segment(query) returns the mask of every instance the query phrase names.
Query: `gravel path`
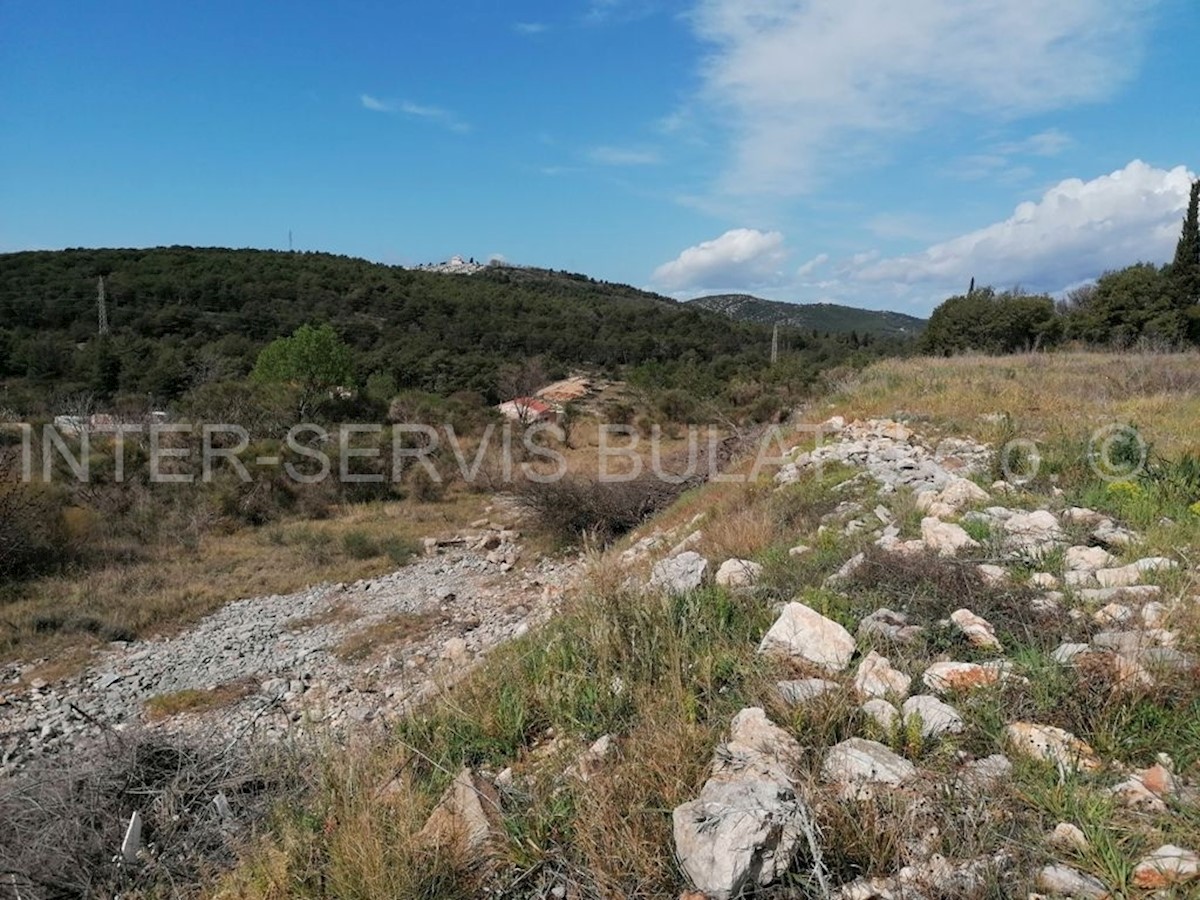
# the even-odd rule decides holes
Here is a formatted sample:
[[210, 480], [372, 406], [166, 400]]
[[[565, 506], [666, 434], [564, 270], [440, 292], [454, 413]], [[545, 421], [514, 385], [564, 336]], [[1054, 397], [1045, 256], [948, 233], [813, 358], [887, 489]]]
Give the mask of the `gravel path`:
[[[345, 731], [349, 726], [396, 717], [413, 703], [461, 677], [485, 652], [547, 620], [578, 569], [578, 562], [542, 559], [523, 564], [517, 534], [495, 526], [467, 533], [437, 547], [427, 545], [427, 556], [392, 574], [352, 584], [320, 585], [295, 594], [244, 599], [230, 604], [178, 635], [111, 645], [77, 675], [53, 684], [24, 680], [31, 667], [0, 669], [0, 779], [26, 769], [41, 759], [92, 745], [110, 729], [121, 731], [140, 725], [222, 742], [247, 736], [266, 740]], [[147, 701], [185, 691], [203, 692], [192, 701], [223, 700], [213, 708], [155, 719], [147, 713]], [[359, 654], [346, 653], [351, 644], [359, 645]]]

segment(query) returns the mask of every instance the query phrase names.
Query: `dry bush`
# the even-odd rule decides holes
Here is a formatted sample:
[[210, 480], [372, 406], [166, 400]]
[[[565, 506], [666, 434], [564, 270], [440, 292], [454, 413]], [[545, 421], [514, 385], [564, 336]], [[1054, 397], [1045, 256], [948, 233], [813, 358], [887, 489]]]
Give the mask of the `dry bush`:
[[571, 855], [558, 863], [567, 880], [576, 886], [582, 898], [672, 896], [681, 879], [668, 848], [672, 846], [671, 819], [662, 812], [694, 798], [707, 775], [712, 750], [713, 728], [686, 723], [677, 716], [660, 715], [657, 722], [647, 722], [633, 732], [603, 768], [586, 783], [574, 783], [574, 816], [571, 826]]
[[405, 747], [354, 747], [328, 748], [314, 763], [306, 766], [286, 803], [279, 804], [270, 820], [270, 836], [245, 843], [239, 867], [219, 876], [209, 895], [220, 900], [296, 900], [300, 898], [425, 898], [433, 900], [479, 897], [478, 873], [461, 869], [451, 853], [430, 842], [415, 840], [451, 774], [445, 773], [434, 790], [428, 790], [412, 777], [413, 756]]
[[59, 567], [74, 553], [61, 498], [50, 488], [39, 485], [22, 484], [8, 478], [0, 466], [0, 582], [14, 581]]
[[686, 486], [668, 483], [651, 476], [643, 476], [630, 481], [603, 482], [579, 475], [569, 475], [553, 482], [524, 481], [517, 489], [517, 500], [523, 508], [533, 514], [535, 523], [560, 540], [570, 542], [585, 538], [606, 544], [638, 525], [649, 516], [670, 504]]
[[[179, 896], [182, 885], [195, 885], [214, 867], [233, 864], [238, 834], [263, 816], [272, 793], [287, 791], [287, 765], [270, 767], [271, 779], [263, 776], [268, 764], [247, 755], [221, 753], [146, 735], [110, 735], [106, 745], [72, 755], [71, 760], [33, 776], [17, 776], [0, 785], [0, 898], [19, 900], [126, 895], [141, 892], [154, 896]], [[144, 857], [136, 864], [116, 863], [125, 829], [134, 810], [143, 817]], [[218, 792], [225, 793], [235, 817], [233, 822], [224, 822], [212, 801]]]

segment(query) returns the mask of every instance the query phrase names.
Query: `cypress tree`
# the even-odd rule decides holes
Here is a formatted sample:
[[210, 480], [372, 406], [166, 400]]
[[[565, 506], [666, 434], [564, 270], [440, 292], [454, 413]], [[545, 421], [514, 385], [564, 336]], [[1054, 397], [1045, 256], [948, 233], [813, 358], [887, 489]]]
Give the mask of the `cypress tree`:
[[1176, 288], [1179, 305], [1186, 309], [1200, 300], [1200, 222], [1198, 222], [1198, 206], [1200, 206], [1200, 179], [1192, 184], [1189, 203], [1171, 270], [1171, 278]]

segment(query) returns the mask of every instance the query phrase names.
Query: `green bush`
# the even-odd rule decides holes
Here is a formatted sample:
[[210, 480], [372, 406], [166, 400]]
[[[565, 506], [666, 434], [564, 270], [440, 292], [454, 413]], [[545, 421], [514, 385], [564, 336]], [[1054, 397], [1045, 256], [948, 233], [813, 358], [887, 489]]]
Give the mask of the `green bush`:
[[360, 560], [370, 559], [381, 555], [382, 551], [380, 544], [369, 535], [362, 531], [354, 530], [346, 533], [342, 539], [343, 550], [351, 559]]

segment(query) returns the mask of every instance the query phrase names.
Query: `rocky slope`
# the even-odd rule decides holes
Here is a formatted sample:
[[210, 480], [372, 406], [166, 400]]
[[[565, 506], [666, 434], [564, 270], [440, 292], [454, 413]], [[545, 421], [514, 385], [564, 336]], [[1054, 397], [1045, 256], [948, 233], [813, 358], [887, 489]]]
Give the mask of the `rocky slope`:
[[[599, 797], [614, 805], [609, 827], [654, 819], [668, 826], [655, 842], [620, 844], [606, 829], [600, 862], [620, 874], [642, 853], [669, 862], [663, 882], [693, 900], [746, 895], [874, 900], [1012, 897], [1194, 897], [1200, 889], [1200, 755], [1196, 750], [1199, 578], [1189, 546], [1167, 551], [1150, 536], [1051, 487], [1040, 493], [987, 477], [994, 449], [965, 437], [927, 441], [912, 424], [889, 419], [849, 422], [836, 416], [823, 424], [820, 439], [794, 448], [769, 484], [756, 486], [731, 507], [700, 500], [671, 526], [654, 523], [605, 561], [610, 587], [596, 590], [600, 611], [566, 613], [517, 646], [528, 658], [570, 638], [573, 646], [546, 666], [491, 668], [486, 658], [437, 713], [453, 735], [460, 708], [487, 746], [449, 758], [489, 761], [439, 778], [431, 815], [414, 779], [381, 785], [419, 812], [410, 840], [415, 853], [468, 861], [460, 884], [506, 896], [606, 897], [569, 853], [586, 829], [567, 826]], [[429, 545], [429, 557], [386, 579], [234, 604], [184, 635], [112, 650], [78, 680], [23, 689], [0, 708], [9, 771], [35, 766], [39, 756], [94, 740], [102, 722], [133, 723], [153, 695], [253, 676], [253, 692], [222, 712], [179, 716], [151, 726], [219, 737], [353, 733], [460, 679], [487, 650], [549, 620], [578, 566], [542, 561], [523, 567], [512, 528], [481, 524], [461, 542]], [[650, 624], [661, 609], [686, 634], [712, 629], [677, 671], [734, 700], [673, 711], [681, 721], [640, 722], [634, 705], [605, 720], [601, 703], [648, 702], [650, 693], [670, 690], [630, 660], [594, 683], [588, 640], [669, 638]], [[782, 553], [717, 553], [723, 516], [804, 510], [823, 481], [832, 485], [811, 521], [784, 516]], [[482, 728], [501, 675], [512, 711], [521, 712], [522, 690], [542, 700], [536, 726], [510, 747]], [[699, 727], [712, 729], [695, 761], [699, 779], [655, 770], [648, 747], [662, 754]], [[550, 822], [568, 836], [561, 850], [544, 831], [535, 864], [510, 873], [512, 836], [531, 822]], [[391, 621], [415, 629], [359, 663], [338, 658], [346, 641]], [[709, 669], [721, 622], [753, 609], [752, 630], [720, 645], [721, 663], [737, 675], [721, 683]], [[552, 703], [582, 682], [586, 703], [556, 720]], [[578, 727], [578, 711], [612, 724], [600, 738]], [[720, 708], [719, 724], [701, 723], [697, 711]], [[790, 564], [806, 581], [778, 580]], [[357, 826], [325, 819], [329, 834]], [[657, 883], [637, 896], [668, 896]], [[575, 630], [553, 628], [582, 614]], [[535, 686], [515, 680], [536, 672]]]
[[[577, 569], [571, 561], [521, 560], [520, 534], [505, 525], [480, 522], [477, 529], [442, 540], [428, 539], [424, 558], [388, 576], [351, 584], [319, 585], [297, 594], [251, 598], [229, 604], [193, 627], [176, 635], [110, 646], [80, 674], [55, 684], [28, 677], [37, 662], [0, 673], [0, 781], [50, 755], [85, 749], [109, 732], [141, 727], [180, 733], [198, 740], [224, 742], [234, 738], [267, 739], [336, 733], [379, 719], [393, 720], [418, 701], [460, 679], [488, 650], [529, 630], [551, 615]], [[179, 704], [182, 714], [155, 718], [156, 709], [171, 711]], [[189, 705], [207, 710], [190, 714]], [[208, 703], [225, 694], [227, 702]]]
[[[858, 621], [857, 638], [844, 626], [803, 603], [790, 602], [763, 638], [759, 653], [787, 661], [812, 677], [777, 684], [785, 704], [795, 707], [838, 700], [860, 706], [865, 733], [821, 750], [818, 769], [805, 773], [799, 742], [757, 708], [744, 709], [731, 722], [728, 739], [715, 752], [710, 776], [698, 798], [673, 811], [675, 851], [698, 896], [721, 900], [781, 881], [797, 855], [807, 856], [817, 895], [849, 900], [982, 896], [990, 880], [1019, 868], [1011, 847], [995, 846], [969, 859], [950, 859], [928, 850], [929, 836], [896, 823], [898, 840], [910, 842], [912, 863], [894, 874], [831, 887], [812, 808], [832, 795], [857, 802], [892, 794], [904, 803], [930, 803], [930, 788], [960, 797], [960, 803], [982, 802], [1013, 773], [1014, 759], [1053, 765], [1064, 779], [1104, 772], [1112, 802], [1163, 819], [1198, 809], [1200, 786], [1194, 778], [1182, 778], [1169, 755], [1141, 768], [1102, 755], [1070, 731], [1041, 722], [1010, 718], [994, 754], [974, 757], [961, 751], [949, 771], [917, 765], [889, 747], [889, 737], [910, 729], [931, 744], [964, 732], [971, 693], [1034, 677], [1012, 658], [990, 622], [964, 607], [942, 622], [926, 621], [884, 608]], [[1198, 596], [1172, 596], [1153, 582], [1155, 574], [1180, 569], [1176, 560], [1150, 556], [1120, 566], [1116, 555], [1136, 546], [1139, 538], [1091, 509], [1052, 507], [1002, 481], [990, 486], [993, 493], [1019, 500], [1017, 508], [996, 504], [989, 492], [968, 479], [986, 448], [961, 441], [931, 452], [901, 423], [886, 421], [846, 424], [840, 419], [825, 424], [835, 440], [803, 453], [776, 477], [781, 487], [797, 481], [812, 467], [832, 462], [857, 466], [887, 494], [902, 486], [914, 488], [922, 517], [919, 538], [904, 540], [886, 505], [861, 518], [848, 506], [840, 526], [847, 534], [876, 531], [875, 548], [889, 555], [955, 557], [983, 548], [962, 526], [971, 523], [988, 526], [990, 563], [975, 563], [980, 579], [995, 586], [1023, 581], [1035, 590], [1029, 603], [1051, 629], [1073, 621], [1091, 624], [1089, 640], [1064, 640], [1051, 654], [1056, 665], [1101, 671], [1116, 696], [1188, 676], [1198, 660], [1176, 648], [1181, 635], [1166, 626], [1181, 606], [1200, 603]], [[1090, 845], [1074, 822], [1057, 823], [1047, 841], [1065, 859], [1019, 875], [1050, 896], [1102, 898], [1124, 889], [1200, 891], [1200, 864], [1193, 850], [1166, 844], [1131, 863], [1130, 885], [1110, 885], [1068, 864]], [[908, 656], [905, 651], [924, 631], [940, 628], [957, 635], [970, 655], [987, 654], [985, 662], [963, 660], [952, 650], [900, 671], [880, 651]], [[868, 561], [860, 553], [830, 580], [840, 590]], [[936, 815], [916, 819], [937, 834]]]

